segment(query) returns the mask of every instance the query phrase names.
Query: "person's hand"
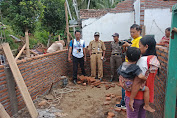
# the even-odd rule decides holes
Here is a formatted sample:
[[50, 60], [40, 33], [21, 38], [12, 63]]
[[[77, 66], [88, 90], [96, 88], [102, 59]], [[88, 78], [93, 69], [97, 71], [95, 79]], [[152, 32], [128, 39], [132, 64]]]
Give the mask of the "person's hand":
[[121, 46], [125, 47], [129, 47], [130, 45], [128, 42], [124, 41], [125, 43]]
[[86, 62], [86, 57], [84, 57], [84, 61]]
[[134, 111], [133, 105], [134, 101], [135, 100], [130, 100], [129, 102], [129, 106], [132, 111]]
[[70, 57], [68, 58], [68, 62], [70, 62], [71, 64], [72, 61]]

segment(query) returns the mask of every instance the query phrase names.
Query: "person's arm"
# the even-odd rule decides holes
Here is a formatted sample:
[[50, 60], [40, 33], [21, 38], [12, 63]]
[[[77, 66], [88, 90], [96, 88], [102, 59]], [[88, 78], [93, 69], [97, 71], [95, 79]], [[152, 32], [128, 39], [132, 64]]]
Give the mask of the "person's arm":
[[147, 79], [142, 73], [138, 75], [138, 79], [139, 78], [142, 80], [146, 81]]
[[84, 61], [86, 61], [86, 51], [84, 47], [83, 49], [84, 57]]
[[90, 58], [92, 53], [91, 48], [91, 43], [92, 42], [90, 42], [88, 47]]
[[103, 59], [105, 56], [105, 50], [103, 50]]
[[102, 54], [103, 60], [105, 56], [105, 52], [106, 48], [104, 42], [102, 44], [103, 56]]
[[69, 47], [68, 57], [68, 61], [71, 62], [71, 57], [72, 47]]
[[69, 46], [68, 59], [68, 61], [71, 62], [71, 55], [73, 44], [72, 43], [72, 39]]
[[128, 47], [132, 45], [128, 43], [129, 42], [124, 41], [125, 42], [122, 46], [124, 47]]

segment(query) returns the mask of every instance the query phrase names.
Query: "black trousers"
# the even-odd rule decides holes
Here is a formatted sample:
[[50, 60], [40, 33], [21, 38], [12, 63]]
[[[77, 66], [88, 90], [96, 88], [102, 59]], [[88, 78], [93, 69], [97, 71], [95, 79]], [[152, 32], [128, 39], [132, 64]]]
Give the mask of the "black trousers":
[[81, 70], [82, 71], [82, 75], [86, 76], [84, 75], [86, 75], [84, 67], [84, 58], [82, 57], [83, 58], [78, 58], [73, 56], [73, 80], [77, 80], [77, 77], [78, 65], [79, 62]]

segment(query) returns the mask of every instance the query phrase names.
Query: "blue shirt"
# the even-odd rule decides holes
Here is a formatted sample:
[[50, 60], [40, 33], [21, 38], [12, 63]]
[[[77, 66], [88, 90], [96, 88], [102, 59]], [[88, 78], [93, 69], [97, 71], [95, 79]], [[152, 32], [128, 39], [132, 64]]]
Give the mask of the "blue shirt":
[[82, 58], [84, 56], [83, 52], [83, 48], [85, 48], [85, 44], [84, 40], [80, 39], [80, 41], [77, 41], [78, 40], [74, 39], [74, 44], [71, 39], [70, 44], [69, 46], [73, 48], [72, 55], [77, 58]]

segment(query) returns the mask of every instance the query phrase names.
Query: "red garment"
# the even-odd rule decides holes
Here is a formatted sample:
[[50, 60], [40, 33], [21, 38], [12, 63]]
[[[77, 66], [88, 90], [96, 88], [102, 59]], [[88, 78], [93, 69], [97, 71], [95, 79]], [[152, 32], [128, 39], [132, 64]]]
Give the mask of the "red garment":
[[162, 36], [162, 40], [161, 38], [160, 44], [165, 44], [169, 45], [170, 38], [167, 38], [165, 35], [163, 38]]
[[[152, 104], [154, 101], [154, 83], [155, 77], [157, 73], [157, 71], [154, 73], [150, 73], [147, 79], [146, 84], [146, 85], [149, 89], [149, 93], [150, 99], [149, 100]], [[140, 100], [145, 99], [143, 98], [144, 96], [144, 92], [140, 91], [139, 91], [136, 96], [135, 99], [139, 99]], [[147, 61], [148, 69], [150, 67], [149, 62], [150, 64], [150, 60], [153, 56], [152, 55], [147, 57]], [[132, 92], [126, 91], [126, 96], [130, 97], [131, 93]]]

